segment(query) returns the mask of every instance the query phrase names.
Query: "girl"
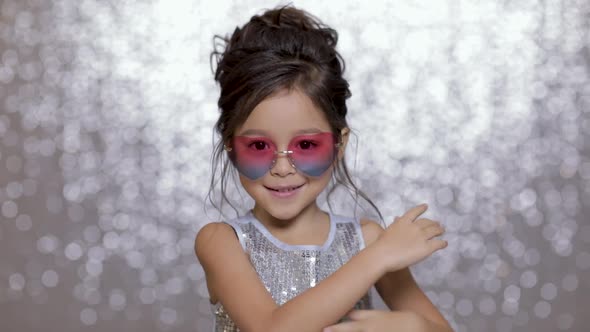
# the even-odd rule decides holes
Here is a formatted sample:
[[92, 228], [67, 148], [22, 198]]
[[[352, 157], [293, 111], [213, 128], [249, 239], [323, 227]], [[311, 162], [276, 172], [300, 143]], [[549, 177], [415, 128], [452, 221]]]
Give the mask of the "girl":
[[[445, 232], [439, 223], [419, 217], [426, 209], [425, 205], [414, 207], [384, 230], [377, 222], [345, 217], [322, 211], [316, 201], [332, 179], [376, 207], [353, 183], [346, 168], [344, 153], [349, 136], [345, 101], [350, 95], [347, 81], [342, 77], [344, 64], [336, 49], [337, 33], [304, 11], [287, 6], [254, 17], [228, 39], [223, 52], [213, 52], [218, 58], [215, 78], [222, 88], [218, 103], [221, 113], [215, 128], [221, 137], [215, 153], [214, 166], [225, 157], [221, 175], [221, 192], [225, 200], [226, 175], [228, 170], [237, 169], [242, 187], [254, 199], [254, 206], [247, 214], [229, 221], [206, 224], [196, 237], [195, 251], [205, 271], [211, 303], [215, 305], [215, 331], [451, 331], [450, 326], [416, 284], [408, 268], [448, 244], [437, 237]], [[368, 290], [374, 285], [392, 312], [371, 310]], [[347, 313], [350, 320], [336, 325]], [[212, 187], [217, 183], [214, 170]]]

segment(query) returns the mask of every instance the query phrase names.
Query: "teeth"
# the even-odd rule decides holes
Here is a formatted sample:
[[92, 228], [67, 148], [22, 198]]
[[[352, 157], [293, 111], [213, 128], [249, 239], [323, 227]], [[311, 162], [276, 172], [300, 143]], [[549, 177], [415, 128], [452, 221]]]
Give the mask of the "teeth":
[[298, 188], [299, 187], [293, 187], [289, 188], [285, 188], [281, 189], [268, 188], [278, 192], [287, 192], [292, 191]]

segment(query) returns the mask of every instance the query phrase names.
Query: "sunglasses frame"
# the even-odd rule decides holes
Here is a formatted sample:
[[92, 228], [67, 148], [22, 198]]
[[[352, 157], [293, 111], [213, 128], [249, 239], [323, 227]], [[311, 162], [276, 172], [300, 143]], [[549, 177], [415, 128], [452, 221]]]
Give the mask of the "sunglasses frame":
[[[270, 171], [275, 165], [279, 154], [284, 154], [288, 159], [290, 164], [295, 170], [300, 171], [296, 165], [295, 166], [295, 162], [291, 156], [295, 152], [292, 150], [276, 150], [272, 152], [274, 153], [274, 157], [269, 166], [268, 170]], [[339, 142], [334, 143], [334, 156], [331, 162], [332, 163], [337, 159], [338, 149], [342, 146], [342, 142], [339, 140], [340, 136], [331, 132], [320, 132], [319, 134], [330, 133], [334, 138], [334, 140]], [[224, 144], [224, 150], [229, 153], [233, 150], [231, 146]], [[235, 167], [239, 170], [232, 158], [230, 158]], [[313, 176], [301, 171], [301, 172], [307, 176]], [[277, 146], [272, 142], [275, 147]], [[297, 136], [293, 137], [296, 138]]]

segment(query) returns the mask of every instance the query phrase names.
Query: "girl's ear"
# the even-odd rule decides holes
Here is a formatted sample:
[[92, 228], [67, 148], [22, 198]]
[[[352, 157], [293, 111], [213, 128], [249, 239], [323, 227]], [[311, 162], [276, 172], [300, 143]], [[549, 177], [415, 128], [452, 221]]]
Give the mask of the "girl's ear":
[[231, 144], [230, 146], [230, 141], [228, 140], [229, 141], [225, 141], [223, 145], [224, 150], [227, 152], [231, 151], [232, 149]]
[[343, 127], [340, 133], [341, 142], [338, 151], [338, 160], [340, 160], [344, 157], [344, 153], [346, 146], [347, 145], [350, 131], [350, 129], [346, 127]]

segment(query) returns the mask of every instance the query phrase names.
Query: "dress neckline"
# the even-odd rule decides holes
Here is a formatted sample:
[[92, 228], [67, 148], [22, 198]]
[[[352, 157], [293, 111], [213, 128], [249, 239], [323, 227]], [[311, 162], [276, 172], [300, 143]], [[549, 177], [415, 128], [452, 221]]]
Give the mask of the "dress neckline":
[[330, 227], [327, 239], [325, 241], [322, 245], [294, 245], [286, 243], [282, 241], [277, 238], [256, 218], [250, 209], [246, 215], [251, 221], [256, 228], [266, 236], [268, 240], [278, 247], [284, 250], [294, 251], [295, 250], [311, 250], [322, 251], [326, 250], [330, 246], [333, 241], [336, 229], [335, 223], [335, 219], [332, 213], [328, 212], [327, 213], [329, 217]]

